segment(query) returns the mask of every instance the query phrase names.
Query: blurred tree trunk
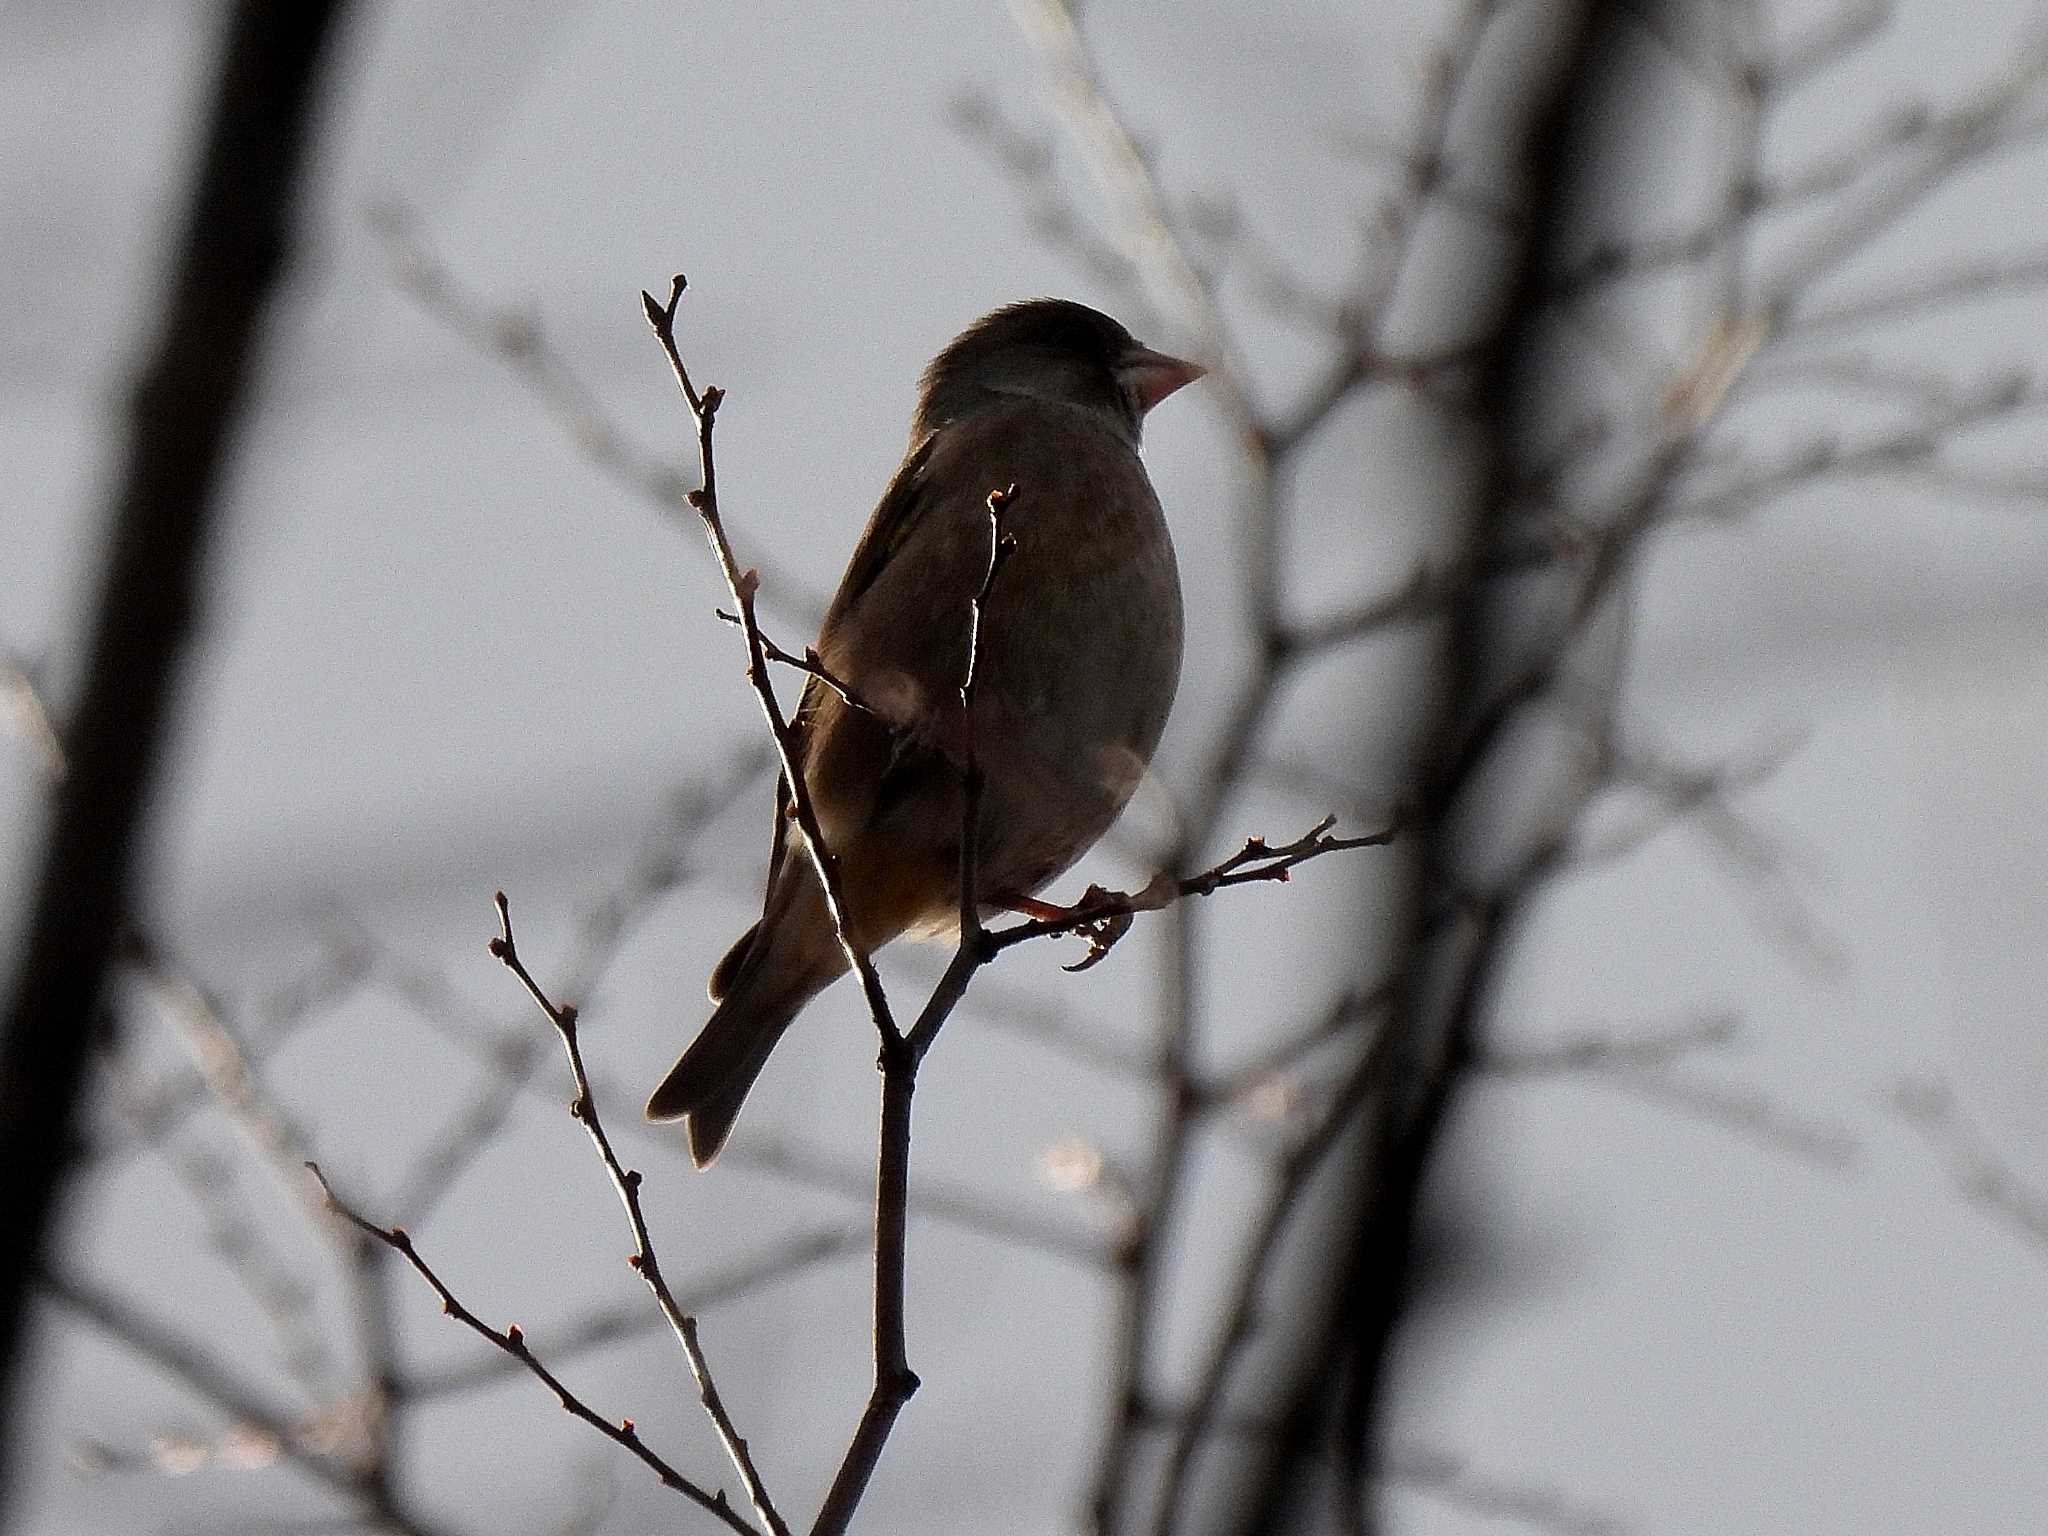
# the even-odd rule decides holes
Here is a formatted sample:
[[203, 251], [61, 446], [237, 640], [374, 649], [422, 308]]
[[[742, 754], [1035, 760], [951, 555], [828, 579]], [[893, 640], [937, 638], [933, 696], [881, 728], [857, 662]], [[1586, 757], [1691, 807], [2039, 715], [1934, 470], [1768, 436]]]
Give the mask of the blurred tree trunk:
[[[1553, 658], [1593, 621], [1615, 578], [1574, 593], [1566, 630], [1533, 646], [1497, 582], [1470, 582], [1447, 615], [1416, 687], [1429, 701], [1409, 778], [1416, 820], [1407, 843], [1393, 1003], [1380, 1046], [1374, 1112], [1350, 1133], [1348, 1152], [1308, 1196], [1323, 1210], [1303, 1212], [1314, 1238], [1284, 1315], [1297, 1319], [1272, 1400], [1280, 1405], [1276, 1434], [1252, 1444], [1226, 1525], [1242, 1532], [1378, 1528], [1373, 1509], [1395, 1344], [1405, 1303], [1431, 1283], [1416, 1223], [1430, 1164], [1477, 1046], [1495, 977], [1526, 898], [1557, 860], [1564, 818], [1521, 827], [1490, 858], [1512, 872], [1487, 878], [1473, 870], [1460, 836], [1488, 761], [1521, 697], [1517, 688], [1531, 657]], [[1464, 523], [1454, 564], [1477, 572], [1507, 566], [1516, 532], [1509, 516], [1543, 397], [1557, 386], [1540, 340], [1546, 281], [1565, 245], [1591, 166], [1588, 127], [1629, 85], [1613, 6], [1593, 1], [1563, 8], [1553, 57], [1539, 65], [1507, 120], [1525, 123], [1521, 153], [1506, 158], [1521, 219], [1518, 242], [1500, 252], [1491, 290], [1472, 293], [1470, 312], [1498, 317], [1478, 361], [1470, 411], [1475, 493], [1462, 509], [1445, 509]]]
[[[183, 651], [194, 629], [209, 530], [238, 422], [248, 399], [267, 302], [283, 271], [325, 49], [344, 6], [333, 0], [283, 7], [243, 0], [229, 14], [182, 244], [168, 267], [168, 300], [154, 350], [132, 389], [121, 466], [111, 496], [107, 553], [77, 702], [63, 734], [68, 767], [44, 846], [35, 897], [0, 1041], [0, 1382], [10, 1381], [22, 1349], [30, 1288], [75, 1137], [78, 1107], [110, 967], [115, 960], [135, 875], [136, 853]], [[5, 1507], [10, 1424], [0, 1417], [0, 1509]]]

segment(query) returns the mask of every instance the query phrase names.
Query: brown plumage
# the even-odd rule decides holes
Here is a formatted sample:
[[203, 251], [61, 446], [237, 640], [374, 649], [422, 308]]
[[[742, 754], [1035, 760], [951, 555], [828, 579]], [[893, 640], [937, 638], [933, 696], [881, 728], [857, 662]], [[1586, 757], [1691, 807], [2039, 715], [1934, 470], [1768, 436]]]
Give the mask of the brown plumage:
[[[1114, 821], [1150, 761], [1176, 690], [1181, 652], [1181, 601], [1170, 536], [1137, 452], [1143, 414], [1202, 370], [1140, 346], [1110, 317], [1069, 301], [1037, 300], [996, 311], [962, 333], [925, 371], [908, 454], [863, 532], [816, 642], [821, 661], [877, 713], [856, 709], [813, 679], [795, 713], [799, 762], [826, 840], [842, 864], [854, 943], [871, 952], [901, 935], [942, 936], [957, 932], [961, 790], [959, 761], [945, 748], [945, 709], [957, 707], [971, 606], [989, 559], [988, 494], [1016, 485], [1004, 525], [1017, 541], [985, 612], [975, 718], [977, 753], [986, 780], [977, 839], [980, 897], [991, 906], [1031, 894], [1076, 861]], [[779, 796], [763, 914], [711, 973], [712, 1017], [648, 1101], [650, 1119], [687, 1118], [691, 1155], [700, 1168], [715, 1158], [768, 1055], [804, 1005], [847, 968], [784, 788]]]

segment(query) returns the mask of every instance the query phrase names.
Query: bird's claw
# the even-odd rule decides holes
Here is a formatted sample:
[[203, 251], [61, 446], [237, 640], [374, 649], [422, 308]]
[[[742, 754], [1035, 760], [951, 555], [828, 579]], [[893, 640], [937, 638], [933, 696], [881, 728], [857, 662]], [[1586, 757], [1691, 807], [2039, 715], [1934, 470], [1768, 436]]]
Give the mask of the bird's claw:
[[[1062, 968], [1069, 973], [1077, 973], [1090, 969], [1107, 957], [1111, 949], [1130, 929], [1134, 921], [1134, 913], [1128, 909], [1112, 911], [1077, 927], [1071, 931], [1087, 940], [1088, 951], [1080, 961]], [[1085, 910], [1092, 905], [1119, 900], [1117, 894], [1097, 885], [1090, 884], [1074, 910]]]

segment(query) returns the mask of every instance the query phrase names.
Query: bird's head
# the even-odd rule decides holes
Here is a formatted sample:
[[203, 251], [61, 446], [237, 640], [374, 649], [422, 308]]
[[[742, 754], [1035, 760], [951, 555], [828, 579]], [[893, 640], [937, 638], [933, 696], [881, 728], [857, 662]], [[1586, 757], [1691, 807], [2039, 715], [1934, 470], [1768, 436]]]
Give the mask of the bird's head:
[[1204, 374], [1203, 366], [1147, 348], [1112, 318], [1078, 302], [1038, 298], [1010, 305], [977, 320], [938, 354], [924, 372], [912, 432], [913, 442], [941, 426], [1009, 397], [1023, 396], [1060, 402], [1101, 412], [1135, 446], [1145, 414], [1170, 394]]

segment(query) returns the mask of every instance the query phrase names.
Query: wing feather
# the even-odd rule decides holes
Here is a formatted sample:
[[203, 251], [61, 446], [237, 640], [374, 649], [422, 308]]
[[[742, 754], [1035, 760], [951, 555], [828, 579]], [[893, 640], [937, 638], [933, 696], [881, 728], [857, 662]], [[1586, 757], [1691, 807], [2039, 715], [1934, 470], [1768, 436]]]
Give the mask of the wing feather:
[[[900, 466], [866, 524], [821, 627], [828, 633], [877, 579], [891, 558], [901, 549], [928, 506], [922, 492], [937, 433], [931, 433], [918, 443]], [[764, 891], [764, 912], [768, 893], [772, 892], [787, 849], [789, 829], [794, 819], [793, 799], [786, 775], [778, 775], [771, 848]], [[826, 694], [825, 685], [815, 678], [808, 678], [791, 721], [794, 733], [795, 760], [809, 773], [812, 727]]]

